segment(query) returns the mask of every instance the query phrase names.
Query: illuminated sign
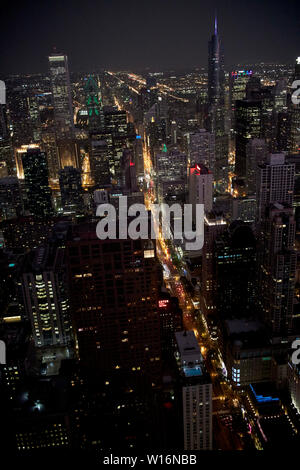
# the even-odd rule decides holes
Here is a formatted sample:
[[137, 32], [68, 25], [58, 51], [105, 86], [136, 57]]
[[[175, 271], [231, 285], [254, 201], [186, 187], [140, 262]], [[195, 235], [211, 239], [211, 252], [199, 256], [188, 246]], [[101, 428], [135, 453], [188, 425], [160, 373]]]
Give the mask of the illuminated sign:
[[169, 302], [169, 300], [167, 299], [163, 299], [165, 300], [159, 300], [158, 304], [159, 306], [159, 308], [166, 308], [168, 306]]
[[253, 72], [251, 71], [253, 70], [243, 70], [239, 71], [233, 71], [232, 70], [231, 75], [234, 79], [244, 76], [251, 76]]

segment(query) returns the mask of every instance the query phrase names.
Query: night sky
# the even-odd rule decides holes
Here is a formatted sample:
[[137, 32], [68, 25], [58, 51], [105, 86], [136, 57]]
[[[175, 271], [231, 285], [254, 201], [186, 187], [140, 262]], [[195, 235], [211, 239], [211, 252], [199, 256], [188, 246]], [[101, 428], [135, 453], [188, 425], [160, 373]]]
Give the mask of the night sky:
[[1, 26], [0, 31], [1, 73], [22, 72], [43, 72], [47, 70], [47, 55], [55, 44], [57, 51], [68, 53], [71, 70], [90, 70], [102, 68], [123, 69], [141, 69], [149, 67], [153, 70], [162, 70], [170, 68], [182, 69], [186, 67], [207, 66], [207, 41], [212, 32], [214, 11], [217, 7], [220, 31], [225, 49], [225, 64], [250, 63], [259, 61], [293, 63], [296, 57], [300, 55], [300, 0], [225, 0], [221, 1], [185, 0], [72, 0], [8, 1], [1, 1]]

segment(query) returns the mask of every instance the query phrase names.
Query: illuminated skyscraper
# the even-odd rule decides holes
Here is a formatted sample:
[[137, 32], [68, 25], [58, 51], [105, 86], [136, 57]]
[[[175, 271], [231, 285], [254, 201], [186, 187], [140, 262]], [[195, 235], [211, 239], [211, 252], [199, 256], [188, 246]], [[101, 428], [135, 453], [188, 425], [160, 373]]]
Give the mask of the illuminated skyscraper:
[[204, 129], [200, 129], [194, 132], [188, 133], [187, 138], [188, 152], [191, 166], [198, 164], [202, 164], [213, 170], [215, 165], [215, 139], [213, 134], [209, 132]]
[[31, 323], [34, 340], [36, 347], [63, 345], [70, 343], [72, 336], [69, 313], [69, 303], [66, 288], [66, 274], [64, 260], [64, 249], [47, 246], [41, 246], [27, 256], [23, 270], [22, 282], [23, 296], [26, 314]]
[[59, 173], [59, 180], [61, 196], [61, 200], [62, 206], [65, 211], [71, 211], [78, 212], [83, 211], [83, 199], [81, 179], [81, 175], [80, 170], [72, 167], [64, 167]]
[[215, 137], [215, 165], [213, 169], [216, 185], [216, 189], [221, 192], [227, 191], [228, 177], [228, 136], [225, 131], [225, 79], [223, 67], [223, 57], [220, 38], [218, 32], [217, 18], [215, 18], [214, 33], [209, 41], [208, 54], [208, 101], [210, 120], [210, 131], [214, 133]]
[[258, 165], [262, 164], [266, 158], [268, 153], [268, 149], [266, 141], [263, 139], [254, 138], [250, 139], [246, 146], [246, 176], [245, 181], [247, 189], [247, 194], [251, 195], [255, 195], [256, 189], [256, 176]]
[[235, 117], [236, 149], [235, 172], [240, 177], [245, 177], [247, 164], [246, 163], [246, 147], [250, 139], [261, 137], [261, 101], [239, 100], [236, 102]]
[[295, 168], [294, 164], [285, 163], [285, 157], [282, 153], [269, 156], [265, 164], [259, 166], [257, 177], [257, 218], [259, 237], [258, 264], [259, 278], [259, 294], [258, 298], [263, 319], [268, 325], [273, 335], [280, 336], [285, 336], [292, 332], [293, 326], [293, 319], [295, 276], [297, 255], [294, 248], [296, 225], [293, 207], [292, 209]]
[[41, 151], [39, 147], [35, 145], [30, 146], [24, 146], [23, 151], [20, 150], [21, 154], [25, 183], [27, 197], [28, 207], [31, 214], [43, 218], [52, 214], [51, 194], [48, 182], [48, 173], [47, 158], [45, 153]]
[[91, 75], [89, 75], [85, 80], [84, 90], [86, 97], [86, 106], [88, 113], [88, 126], [89, 130], [93, 132], [100, 131], [104, 131], [104, 117], [102, 101], [99, 82], [97, 78]]
[[68, 59], [66, 55], [53, 53], [49, 57], [50, 77], [51, 83], [54, 112], [55, 128], [57, 144], [59, 151], [60, 167], [69, 166], [77, 167], [76, 154], [74, 142], [74, 130], [73, 113], [71, 89], [68, 65]]
[[[297, 104], [290, 102], [290, 132], [289, 143], [288, 148], [289, 146], [289, 153], [296, 154], [300, 152], [300, 106], [299, 101]], [[294, 75], [293, 80], [300, 80], [300, 57], [298, 57], [296, 61]], [[299, 100], [299, 94], [298, 97]]]

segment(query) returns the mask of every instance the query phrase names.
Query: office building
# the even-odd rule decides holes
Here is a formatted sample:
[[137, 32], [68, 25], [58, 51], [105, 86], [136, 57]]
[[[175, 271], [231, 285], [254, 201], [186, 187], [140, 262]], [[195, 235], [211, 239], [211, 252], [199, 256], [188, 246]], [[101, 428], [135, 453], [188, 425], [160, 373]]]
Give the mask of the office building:
[[190, 165], [193, 166], [197, 164], [202, 164], [213, 170], [215, 163], [215, 139], [213, 134], [204, 129], [200, 129], [196, 131], [188, 133], [187, 136], [188, 141], [187, 144], [188, 150], [188, 154], [190, 161]]
[[203, 204], [205, 212], [208, 213], [212, 211], [213, 205], [213, 174], [208, 168], [203, 165], [196, 164], [195, 167], [190, 167], [189, 170], [188, 186], [189, 198], [189, 203], [193, 205], [193, 218], [195, 215], [195, 210], [196, 204]]
[[258, 166], [257, 173], [256, 189], [257, 207], [257, 220], [258, 222], [264, 218], [265, 211], [269, 204], [276, 203], [274, 202], [285, 203], [291, 205], [293, 201], [293, 196], [295, 172], [295, 164], [286, 162], [285, 154], [271, 154], [267, 156], [266, 162]]
[[236, 101], [235, 118], [235, 135], [236, 147], [235, 168], [235, 172], [238, 177], [245, 177], [246, 175], [247, 162], [246, 147], [250, 139], [259, 138], [261, 137], [261, 101], [239, 100]]
[[17, 217], [22, 214], [23, 206], [21, 191], [19, 182], [16, 177], [10, 176], [11, 177], [0, 178], [0, 215], [2, 219], [8, 219]]
[[225, 78], [223, 66], [223, 53], [218, 30], [217, 18], [215, 18], [214, 33], [209, 41], [208, 52], [208, 95], [209, 117], [209, 131], [215, 134], [215, 164], [213, 168], [216, 185], [216, 189], [220, 192], [226, 192], [228, 184], [228, 136], [225, 130]]
[[258, 165], [263, 164], [268, 154], [268, 147], [265, 139], [253, 138], [246, 144], [246, 168], [245, 179], [247, 194], [250, 195], [255, 195], [256, 191], [256, 176]]
[[71, 343], [72, 339], [72, 330], [70, 321], [69, 302], [67, 292], [65, 260], [63, 248], [56, 248], [49, 245], [45, 245], [38, 248], [25, 257], [22, 278], [22, 283], [23, 299], [26, 315], [31, 324], [35, 347], [54, 346], [65, 346]]
[[24, 179], [26, 190], [27, 202], [28, 208], [31, 214], [37, 217], [41, 217], [43, 218], [51, 215], [52, 211], [51, 194], [48, 179], [48, 171], [47, 158], [45, 153], [41, 151], [39, 147], [35, 145], [28, 145], [19, 150], [19, 156], [20, 154], [24, 173]]
[[109, 147], [106, 141], [102, 137], [97, 135], [93, 135], [90, 140], [90, 170], [92, 179], [96, 188], [100, 188], [110, 186], [111, 184], [110, 159], [110, 152]]
[[67, 243], [67, 261], [69, 272], [69, 279], [72, 316], [80, 360], [85, 366], [105, 375], [119, 369], [125, 373], [129, 372], [151, 378], [153, 384], [158, 384], [161, 368], [161, 353], [160, 324], [158, 308], [159, 292], [158, 277], [159, 267], [154, 246], [150, 240], [111, 239], [101, 240], [96, 235], [96, 224], [83, 224], [74, 227]]
[[297, 255], [294, 248], [296, 224], [293, 210], [291, 206], [286, 204], [276, 202], [269, 205], [265, 213], [264, 218], [260, 225], [260, 244], [258, 257], [259, 265], [259, 294], [258, 299], [263, 320], [267, 323], [273, 336], [286, 336], [292, 333], [293, 327], [294, 291], [295, 287], [296, 265]]
[[69, 212], [74, 212], [78, 213], [83, 211], [83, 191], [82, 187], [81, 174], [80, 170], [73, 167], [65, 167], [59, 171], [59, 181], [61, 197], [61, 202], [63, 210]]
[[74, 128], [73, 113], [72, 98], [68, 62], [68, 57], [63, 54], [53, 53], [48, 58], [49, 62], [50, 76], [54, 114], [54, 121], [56, 137], [56, 142], [59, 154], [60, 168], [64, 168], [64, 166], [78, 166], [75, 146], [74, 141]]

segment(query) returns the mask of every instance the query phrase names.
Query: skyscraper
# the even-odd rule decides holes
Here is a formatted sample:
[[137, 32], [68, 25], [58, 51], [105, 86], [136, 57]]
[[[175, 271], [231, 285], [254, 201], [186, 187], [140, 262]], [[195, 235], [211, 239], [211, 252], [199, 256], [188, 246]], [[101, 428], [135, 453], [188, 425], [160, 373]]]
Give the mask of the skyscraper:
[[61, 196], [61, 200], [62, 206], [65, 211], [83, 212], [83, 199], [81, 179], [81, 175], [80, 170], [73, 167], [65, 166], [59, 173], [59, 180]]
[[61, 169], [65, 166], [72, 166], [77, 167], [76, 155], [74, 141], [74, 130], [73, 113], [71, 89], [68, 65], [68, 58], [66, 55], [53, 53], [49, 57], [50, 76], [52, 92], [52, 96], [54, 111], [55, 128], [57, 144], [59, 152], [60, 165]]
[[259, 294], [258, 298], [262, 316], [274, 336], [285, 336], [292, 332], [293, 324], [293, 311], [296, 263], [296, 252], [294, 248], [296, 224], [292, 206], [295, 168], [294, 164], [285, 163], [285, 157], [282, 153], [269, 156], [265, 164], [259, 166], [257, 178], [257, 227], [259, 235], [258, 263], [259, 281]]
[[198, 165], [198, 164], [194, 167], [190, 167], [189, 170], [188, 188], [189, 194], [189, 203], [193, 205], [193, 210], [197, 204], [204, 204], [204, 209], [207, 213], [211, 212], [213, 205], [213, 176], [212, 172], [207, 169], [204, 165]]
[[[290, 153], [295, 154], [299, 153], [300, 149], [300, 106], [298, 101], [297, 105], [291, 102], [289, 103], [290, 123], [289, 151]], [[293, 80], [300, 80], [300, 57], [298, 57], [296, 61], [294, 75]], [[299, 99], [299, 94], [298, 97]]]
[[86, 106], [88, 113], [88, 127], [91, 132], [104, 131], [104, 115], [101, 95], [99, 81], [95, 76], [89, 75], [85, 80], [84, 90], [86, 97]]
[[254, 138], [250, 139], [246, 146], [246, 170], [245, 181], [247, 190], [247, 194], [251, 195], [255, 195], [256, 191], [256, 176], [258, 165], [262, 164], [266, 158], [268, 153], [268, 148], [266, 143], [264, 139]]
[[210, 131], [214, 133], [215, 137], [215, 165], [213, 169], [217, 190], [223, 192], [227, 190], [228, 180], [228, 136], [225, 131], [225, 79], [223, 67], [223, 56], [220, 39], [218, 31], [217, 18], [215, 18], [214, 33], [209, 41], [208, 52], [208, 101], [210, 120]]
[[153, 244], [148, 240], [119, 239], [115, 240], [100, 240], [96, 234], [96, 224], [82, 224], [74, 227], [67, 244], [67, 251], [73, 322], [77, 339], [80, 359], [88, 367], [108, 375], [114, 369], [119, 369], [149, 376], [156, 385], [160, 375], [161, 363], [160, 325], [158, 308], [159, 290], [158, 274], [159, 268]]
[[3, 219], [7, 219], [17, 217], [21, 215], [23, 206], [20, 185], [18, 179], [15, 177], [11, 176], [9, 177], [5, 177], [0, 179], [0, 214]]
[[49, 346], [65, 346], [71, 342], [72, 336], [69, 312], [69, 302], [67, 294], [66, 274], [64, 256], [64, 249], [52, 247], [46, 245], [38, 247], [35, 251], [27, 255], [23, 269], [22, 284], [23, 296], [26, 314], [31, 323], [35, 345], [38, 347]]
[[246, 169], [247, 165], [246, 160], [246, 146], [250, 139], [255, 138], [261, 138], [261, 105], [260, 101], [240, 100], [236, 102], [235, 119], [236, 147], [235, 170], [238, 177], [246, 177]]
[[204, 129], [199, 129], [198, 131], [192, 132], [187, 135], [188, 141], [188, 152], [191, 166], [198, 164], [202, 164], [213, 170], [215, 166], [215, 139], [213, 134], [209, 132]]
[[45, 153], [41, 151], [39, 147], [35, 145], [30, 145], [23, 148], [21, 152], [27, 198], [28, 207], [31, 214], [40, 217], [47, 217], [52, 213], [51, 194], [48, 182], [48, 173], [47, 158]]
[[291, 163], [285, 163], [285, 154], [271, 154], [267, 157], [266, 162], [258, 166], [257, 173], [256, 193], [257, 201], [257, 219], [258, 225], [263, 218], [264, 218], [266, 209], [270, 204], [277, 202], [292, 205], [295, 173], [295, 164]]
[[287, 337], [293, 330], [293, 320], [294, 294], [297, 256], [294, 246], [296, 225], [293, 208], [285, 204], [280, 204], [277, 202], [268, 206], [266, 214], [261, 226], [261, 247], [259, 255], [259, 263], [260, 267], [259, 278], [259, 284], [260, 288], [259, 301], [263, 319], [268, 325], [273, 336]]

